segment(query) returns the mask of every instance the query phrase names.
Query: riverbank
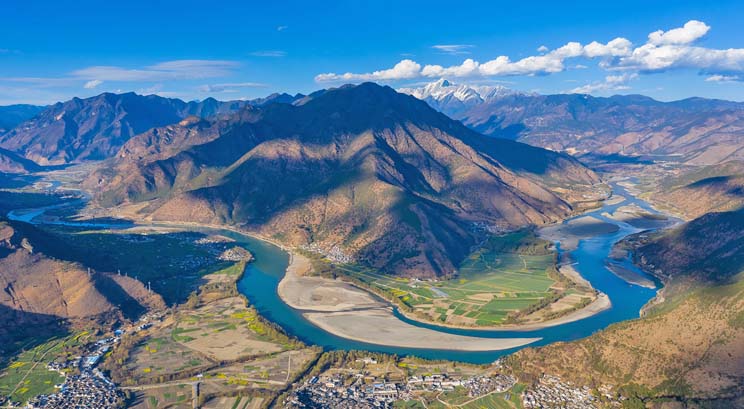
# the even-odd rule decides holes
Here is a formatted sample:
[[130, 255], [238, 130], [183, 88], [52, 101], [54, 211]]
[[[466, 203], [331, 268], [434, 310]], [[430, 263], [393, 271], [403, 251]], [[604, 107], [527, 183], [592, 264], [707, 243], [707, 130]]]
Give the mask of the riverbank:
[[529, 344], [541, 338], [484, 338], [451, 334], [421, 327], [404, 322], [395, 316], [390, 305], [369, 293], [343, 281], [324, 278], [306, 276], [313, 269], [309, 260], [301, 254], [291, 253], [290, 260], [286, 273], [280, 282], [277, 291], [282, 300], [293, 308], [300, 311], [307, 320], [327, 332], [348, 339], [372, 344], [408, 348], [444, 349], [466, 351], [491, 351], [508, 349]]

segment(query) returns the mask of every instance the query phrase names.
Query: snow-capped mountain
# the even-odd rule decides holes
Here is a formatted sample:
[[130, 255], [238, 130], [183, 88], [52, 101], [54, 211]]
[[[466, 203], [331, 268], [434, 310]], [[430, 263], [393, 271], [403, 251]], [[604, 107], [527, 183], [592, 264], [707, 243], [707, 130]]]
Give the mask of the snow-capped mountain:
[[476, 86], [464, 84], [455, 84], [445, 79], [440, 79], [417, 88], [402, 88], [398, 89], [399, 92], [409, 94], [417, 98], [425, 101], [434, 108], [449, 115], [455, 115], [467, 109], [480, 104], [494, 101], [504, 97], [521, 93], [500, 85], [492, 86]]

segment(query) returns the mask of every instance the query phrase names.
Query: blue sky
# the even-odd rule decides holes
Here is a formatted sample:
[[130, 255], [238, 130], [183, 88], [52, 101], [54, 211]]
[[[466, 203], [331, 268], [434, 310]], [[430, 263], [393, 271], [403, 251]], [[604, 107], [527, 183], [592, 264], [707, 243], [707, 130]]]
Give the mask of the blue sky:
[[500, 83], [515, 89], [544, 93], [585, 92], [600, 95], [638, 93], [664, 100], [700, 96], [744, 101], [744, 1], [681, 1], [567, 2], [425, 1], [326, 2], [294, 1], [270, 2], [139, 1], [133, 0], [117, 2], [81, 1], [5, 0], [0, 7], [0, 105], [15, 103], [43, 104], [101, 93], [130, 91], [189, 99], [201, 99], [211, 96], [220, 99], [254, 98], [274, 92], [304, 93], [344, 83], [373, 80], [398, 87], [415, 85], [445, 77], [454, 82], [480, 84]]

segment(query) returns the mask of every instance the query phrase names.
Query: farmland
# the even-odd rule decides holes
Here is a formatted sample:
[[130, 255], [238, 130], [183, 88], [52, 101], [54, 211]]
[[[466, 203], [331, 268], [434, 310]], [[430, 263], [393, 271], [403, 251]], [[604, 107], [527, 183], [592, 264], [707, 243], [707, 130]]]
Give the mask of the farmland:
[[202, 404], [211, 400], [229, 402], [236, 407], [251, 407], [272, 396], [294, 379], [316, 358], [320, 351], [315, 348], [308, 348], [298, 341], [289, 337], [265, 319], [236, 292], [235, 283], [242, 274], [247, 262], [239, 262], [202, 277], [203, 284], [183, 303], [147, 329], [123, 337], [121, 345], [104, 364], [115, 381], [134, 393], [135, 408], [153, 408], [168, 405], [190, 405], [193, 398], [192, 384], [199, 382], [199, 399]]
[[65, 378], [57, 372], [47, 369], [47, 363], [71, 353], [81, 344], [81, 340], [89, 336], [88, 332], [81, 332], [75, 335], [64, 338], [52, 339], [20, 354], [7, 365], [4, 369], [0, 370], [0, 396], [10, 396], [13, 401], [24, 402], [40, 394], [47, 394], [55, 391], [54, 385], [62, 383]]
[[[593, 295], [574, 289], [570, 282], [555, 271], [555, 254], [548, 242], [535, 237], [532, 232], [525, 230], [491, 238], [469, 256], [460, 266], [458, 273], [453, 278], [438, 280], [423, 280], [387, 275], [374, 270], [356, 265], [334, 265], [332, 273], [350, 278], [354, 283], [396, 303], [404, 312], [418, 319], [457, 326], [494, 326], [519, 323], [521, 318], [562, 299], [566, 299], [573, 303], [583, 302]], [[318, 271], [320, 261], [316, 259], [314, 263]]]

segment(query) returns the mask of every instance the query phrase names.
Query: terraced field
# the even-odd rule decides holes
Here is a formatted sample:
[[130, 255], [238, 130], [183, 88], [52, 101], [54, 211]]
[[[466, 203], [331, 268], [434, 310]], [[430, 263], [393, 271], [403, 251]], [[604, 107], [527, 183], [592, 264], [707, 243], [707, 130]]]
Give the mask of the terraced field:
[[456, 277], [451, 279], [435, 281], [412, 279], [382, 274], [374, 270], [354, 265], [342, 265], [335, 268], [385, 297], [396, 301], [409, 312], [428, 320], [456, 325], [490, 326], [513, 322], [519, 312], [528, 310], [544, 301], [568, 294], [562, 284], [557, 282], [557, 276], [554, 272], [555, 254], [549, 247], [549, 243], [536, 238], [531, 232], [523, 231], [492, 238], [463, 262]]

